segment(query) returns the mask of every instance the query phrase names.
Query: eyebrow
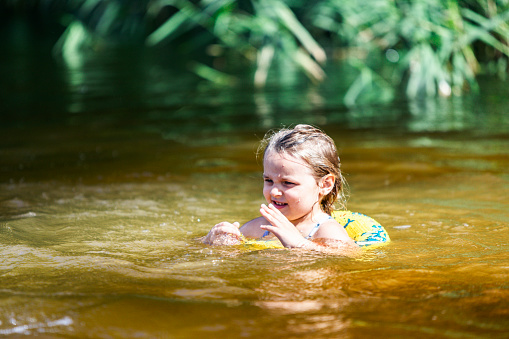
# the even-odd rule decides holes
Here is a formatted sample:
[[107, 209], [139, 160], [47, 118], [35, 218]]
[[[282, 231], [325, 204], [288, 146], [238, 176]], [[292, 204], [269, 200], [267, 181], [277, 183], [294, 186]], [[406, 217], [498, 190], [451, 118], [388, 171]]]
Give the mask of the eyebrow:
[[[278, 178], [283, 181], [294, 181], [297, 179], [295, 179], [291, 176], [279, 176]], [[270, 178], [270, 176], [265, 174], [266, 173], [262, 174], [262, 177], [263, 179]]]

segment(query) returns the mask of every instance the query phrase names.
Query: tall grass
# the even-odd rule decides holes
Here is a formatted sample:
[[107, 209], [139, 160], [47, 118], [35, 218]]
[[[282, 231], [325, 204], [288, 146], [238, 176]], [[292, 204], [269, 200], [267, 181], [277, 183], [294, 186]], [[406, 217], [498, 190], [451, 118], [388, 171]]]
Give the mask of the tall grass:
[[[32, 2], [32, 9], [37, 8], [40, 13], [59, 13], [53, 20], [59, 20], [67, 29], [55, 49], [61, 52], [70, 47], [77, 49], [96, 44], [140, 42], [152, 47], [168, 44], [179, 46], [176, 51], [207, 53], [215, 57], [221, 54], [237, 55], [255, 68], [253, 81], [256, 86], [264, 87], [276, 60], [284, 60], [302, 71], [311, 81], [319, 83], [326, 78], [326, 62], [346, 62], [358, 75], [345, 95], [345, 103], [351, 105], [370, 97], [369, 93], [384, 93], [375, 97], [392, 98], [397, 87], [403, 86], [408, 97], [428, 95], [458, 95], [477, 88], [476, 76], [484, 71], [506, 76], [509, 53], [509, 0], [367, 0], [363, 1], [319, 0], [314, 2], [281, 0], [69, 0], [41, 0]], [[212, 81], [229, 84], [233, 78], [226, 70], [194, 60], [189, 68], [197, 74]], [[27, 3], [21, 0], [12, 0], [2, 4], [6, 8], [27, 10]]]
[[[347, 101], [353, 103], [364, 89], [372, 85], [373, 80], [365, 82], [366, 74], [370, 75], [370, 79], [383, 79], [389, 85], [404, 83], [408, 97], [415, 97], [419, 95], [459, 95], [466, 89], [477, 89], [475, 77], [482, 69], [480, 61], [498, 63], [501, 70], [506, 71], [507, 65], [509, 34], [507, 23], [509, 16], [508, 1], [489, 1], [483, 0], [462, 2], [447, 0], [394, 1], [380, 0], [373, 0], [363, 2], [327, 1], [320, 2], [314, 9], [312, 20], [313, 25], [333, 34], [347, 50], [356, 51], [346, 54], [346, 58], [359, 72], [359, 76], [347, 95]], [[393, 63], [393, 71], [390, 77], [384, 76], [379, 64], [384, 62]]]

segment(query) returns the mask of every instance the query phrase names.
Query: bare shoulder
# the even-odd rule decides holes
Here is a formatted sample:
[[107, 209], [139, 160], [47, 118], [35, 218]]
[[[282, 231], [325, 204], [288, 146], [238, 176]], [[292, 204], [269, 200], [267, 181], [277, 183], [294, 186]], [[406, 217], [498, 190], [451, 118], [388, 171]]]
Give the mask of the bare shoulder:
[[260, 226], [269, 224], [267, 220], [263, 217], [259, 217], [247, 222], [247, 223], [241, 226], [240, 230], [243, 235], [247, 237], [255, 238], [259, 238], [263, 235], [265, 231], [260, 228]]
[[326, 220], [328, 221], [323, 222], [313, 238], [317, 239], [320, 238], [339, 240], [349, 243], [353, 243], [353, 241], [348, 235], [346, 231], [343, 226], [333, 219]]

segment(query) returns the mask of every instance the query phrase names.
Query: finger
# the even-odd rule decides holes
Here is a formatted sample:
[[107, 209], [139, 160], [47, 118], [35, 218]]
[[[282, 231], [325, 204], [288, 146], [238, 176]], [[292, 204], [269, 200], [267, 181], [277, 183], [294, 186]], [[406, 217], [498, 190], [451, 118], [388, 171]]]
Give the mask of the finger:
[[213, 227], [213, 232], [214, 234], [231, 233], [236, 235], [240, 235], [241, 234], [238, 227], [234, 224], [232, 224], [227, 222], [223, 222], [218, 224]]
[[271, 212], [266, 205], [262, 204], [260, 210], [261, 215], [270, 223], [273, 224], [277, 221]]
[[238, 222], [231, 223], [227, 222], [222, 222], [220, 223], [219, 223], [214, 226], [215, 228], [228, 227], [233, 227], [238, 228], [240, 226]]
[[261, 225], [260, 228], [264, 230], [270, 230], [268, 231], [275, 230], [278, 228], [272, 225]]
[[270, 225], [262, 225], [261, 224], [260, 229], [264, 231], [268, 231], [269, 232], [277, 237], [280, 233], [280, 229], [277, 227]]
[[278, 215], [282, 215], [281, 213], [270, 204], [268, 206], [264, 204], [262, 204], [260, 210], [267, 214], [273, 217], [277, 217]]
[[273, 204], [269, 204], [267, 207], [268, 211], [274, 216], [280, 219], [286, 219], [286, 218], [280, 210], [276, 208]]
[[262, 204], [260, 211], [263, 216], [270, 222], [274, 225], [274, 223], [282, 223], [288, 220], [287, 219], [277, 208], [276, 208], [271, 204], [268, 205]]
[[241, 234], [241, 232], [239, 230], [239, 226], [238, 226], [234, 224], [230, 224], [228, 228], [227, 227], [228, 233], [230, 233], [240, 236]]

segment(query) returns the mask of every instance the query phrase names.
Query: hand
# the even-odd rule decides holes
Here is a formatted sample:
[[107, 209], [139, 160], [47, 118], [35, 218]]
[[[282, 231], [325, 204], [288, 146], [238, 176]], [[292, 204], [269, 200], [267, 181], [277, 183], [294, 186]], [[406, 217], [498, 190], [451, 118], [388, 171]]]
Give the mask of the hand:
[[241, 243], [241, 238], [242, 236], [239, 230], [240, 223], [236, 222], [232, 223], [226, 222], [222, 222], [215, 225], [203, 239], [203, 243], [211, 245], [236, 245]]
[[262, 204], [260, 210], [260, 212], [265, 219], [270, 222], [270, 225], [263, 225], [259, 227], [262, 229], [267, 230], [274, 234], [280, 241], [283, 246], [292, 248], [297, 247], [304, 247], [309, 241], [305, 239], [294, 225], [276, 208], [271, 204], [268, 205]]

